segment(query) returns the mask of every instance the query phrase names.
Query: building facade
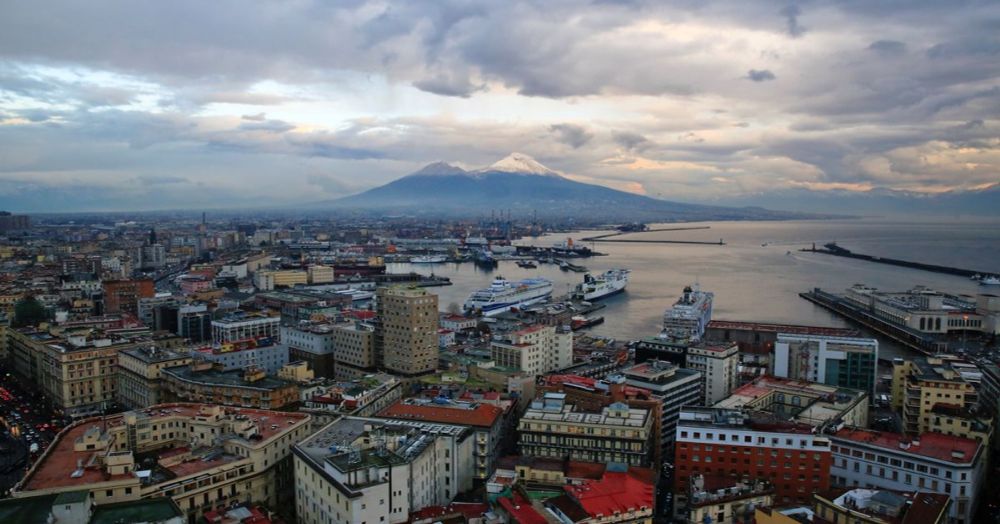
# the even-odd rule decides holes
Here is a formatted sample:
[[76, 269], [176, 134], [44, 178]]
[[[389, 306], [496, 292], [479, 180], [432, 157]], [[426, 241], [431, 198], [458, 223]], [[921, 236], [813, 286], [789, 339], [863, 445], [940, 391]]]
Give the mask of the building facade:
[[614, 403], [595, 413], [584, 412], [565, 402], [565, 394], [550, 392], [532, 403], [520, 420], [518, 426], [518, 447], [522, 455], [602, 463], [616, 462], [634, 466], [650, 466], [655, 442], [653, 428], [654, 414], [649, 410], [630, 407], [623, 403]]
[[877, 375], [878, 341], [874, 339], [787, 334], [782, 333], [778, 335], [774, 348], [774, 375], [777, 376], [863, 390], [874, 396]]
[[955, 368], [949, 359], [937, 357], [917, 357], [907, 360], [898, 358], [893, 361], [892, 407], [901, 414], [904, 433], [917, 434], [929, 431], [934, 417], [933, 411], [936, 406], [970, 409], [977, 405], [978, 397], [975, 387], [960, 370]]
[[[12, 492], [14, 498], [86, 490], [95, 504], [100, 505], [168, 496], [194, 522], [208, 511], [238, 503], [262, 503], [271, 507], [290, 506], [293, 490], [290, 455], [292, 445], [309, 434], [311, 416], [306, 414], [233, 408], [196, 404], [159, 404], [144, 409], [106, 417], [86, 419], [66, 428], [38, 459]], [[140, 453], [156, 462], [153, 469], [136, 461]]]
[[385, 370], [404, 376], [415, 376], [428, 374], [437, 370], [438, 360], [438, 297], [421, 288], [411, 287], [382, 287], [377, 290], [378, 318], [376, 329], [377, 359]]
[[974, 440], [934, 433], [924, 433], [917, 437], [853, 428], [844, 428], [836, 433], [831, 439], [834, 462], [831, 469], [831, 477], [834, 485], [850, 488], [878, 488], [905, 491], [917, 490], [948, 495], [953, 500], [948, 515], [953, 524], [971, 524], [979, 503], [978, 495], [986, 474], [985, 445]]
[[199, 402], [231, 406], [248, 407], [264, 409], [277, 409], [299, 401], [297, 385], [291, 382], [267, 376], [262, 370], [243, 370], [223, 371], [214, 368], [212, 363], [204, 362], [193, 362], [189, 365], [165, 368], [160, 371], [162, 382], [161, 394], [164, 400]]
[[161, 383], [160, 372], [163, 368], [190, 364], [190, 354], [180, 353], [167, 349], [162, 349], [154, 347], [134, 347], [119, 351], [118, 356], [117, 398], [120, 404], [130, 409], [137, 409], [161, 403], [162, 399], [160, 393]]
[[665, 361], [651, 360], [625, 369], [623, 373], [627, 384], [649, 390], [653, 396], [661, 401], [660, 426], [660, 437], [661, 457], [672, 457], [676, 426], [681, 408], [688, 406], [699, 405], [703, 399], [701, 373], [693, 370], [680, 368]]
[[738, 368], [739, 364], [739, 352], [738, 347], [735, 343], [721, 344], [710, 343], [712, 344], [700, 344], [688, 348], [685, 367], [701, 373], [703, 385], [703, 397], [705, 405], [711, 405], [728, 396], [739, 384]]
[[236, 313], [217, 320], [212, 320], [212, 343], [221, 344], [250, 339], [269, 338], [280, 342], [280, 318], [261, 315], [249, 315], [242, 313]]
[[573, 358], [573, 335], [571, 331], [560, 327], [541, 325], [534, 325], [502, 336], [503, 340], [494, 340], [490, 347], [492, 360], [499, 366], [521, 370], [532, 375], [539, 375], [571, 366]]

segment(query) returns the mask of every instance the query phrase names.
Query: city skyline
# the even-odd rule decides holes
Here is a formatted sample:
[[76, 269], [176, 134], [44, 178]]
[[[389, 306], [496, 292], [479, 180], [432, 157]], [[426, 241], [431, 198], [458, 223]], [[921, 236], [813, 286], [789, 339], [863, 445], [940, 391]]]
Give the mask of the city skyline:
[[326, 6], [306, 2], [245, 9], [226, 4], [12, 5], [0, 23], [0, 204], [15, 211], [127, 210], [286, 205], [334, 199], [376, 187], [439, 160], [470, 167], [487, 165], [515, 150], [525, 153], [572, 179], [668, 200], [738, 205], [760, 203], [759, 196], [786, 190], [790, 195], [935, 193], [995, 188], [1000, 157], [997, 139], [997, 8], [988, 2], [871, 4], [845, 2], [673, 4], [621, 3], [357, 3]]

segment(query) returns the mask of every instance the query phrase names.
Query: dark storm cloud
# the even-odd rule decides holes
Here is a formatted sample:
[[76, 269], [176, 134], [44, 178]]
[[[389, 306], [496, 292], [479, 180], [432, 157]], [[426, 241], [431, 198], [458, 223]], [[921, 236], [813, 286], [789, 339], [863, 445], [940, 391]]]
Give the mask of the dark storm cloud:
[[590, 142], [593, 138], [593, 134], [582, 126], [574, 124], [565, 123], [563, 124], [554, 124], [549, 127], [550, 132], [556, 135], [556, 140], [573, 148], [577, 149]]
[[791, 4], [781, 9], [780, 13], [785, 19], [787, 33], [794, 38], [800, 37], [805, 33], [806, 29], [799, 24], [798, 18], [801, 14], [801, 10], [796, 4]]
[[777, 79], [774, 73], [769, 70], [760, 70], [752, 69], [748, 71], [746, 78], [754, 82], [764, 82], [773, 80]]
[[473, 84], [466, 75], [455, 75], [442, 73], [430, 78], [420, 80], [413, 82], [413, 86], [420, 90], [439, 95], [463, 98], [468, 98], [475, 93], [486, 89], [485, 84]]
[[868, 47], [869, 50], [885, 55], [900, 55], [906, 52], [906, 44], [903, 42], [892, 40], [878, 40], [871, 43]]
[[615, 132], [613, 135], [613, 141], [627, 151], [641, 151], [653, 145], [646, 137], [640, 134], [632, 132]]

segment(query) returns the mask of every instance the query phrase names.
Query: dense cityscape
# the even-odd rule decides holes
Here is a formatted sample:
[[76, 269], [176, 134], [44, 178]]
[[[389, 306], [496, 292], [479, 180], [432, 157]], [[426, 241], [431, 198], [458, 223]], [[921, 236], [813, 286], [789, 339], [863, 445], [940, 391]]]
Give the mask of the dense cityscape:
[[[514, 219], [502, 213], [467, 221], [212, 218], [191, 213], [174, 217], [2, 217], [2, 340], [3, 456], [1, 513], [29, 522], [465, 522], [478, 523], [609, 522], [764, 523], [806, 522], [967, 523], [992, 521], [998, 514], [987, 479], [991, 473], [1000, 371], [993, 359], [1000, 327], [1000, 301], [988, 276], [981, 276], [975, 296], [928, 289], [882, 290], [859, 284], [843, 290], [808, 290], [785, 299], [832, 311], [850, 327], [793, 325], [713, 315], [713, 304], [727, 289], [701, 289], [696, 281], [662, 300], [663, 322], [627, 341], [598, 336], [590, 330], [606, 321], [605, 304], [628, 300], [630, 268], [589, 271], [604, 255], [558, 225]], [[482, 270], [483, 286], [461, 304], [441, 304], [436, 292], [452, 283], [434, 271], [449, 265], [473, 265]], [[563, 295], [546, 277], [506, 280], [500, 271], [511, 265], [528, 270], [553, 265], [579, 281]], [[654, 228], [631, 222], [607, 230], [602, 237], [640, 239]], [[886, 343], [906, 350], [905, 357], [884, 358], [879, 350]]]
[[996, 0], [921, 1], [793, 0], [213, 0], [41, 0], [0, 3], [0, 524], [1000, 524], [1000, 193], [1000, 3]]

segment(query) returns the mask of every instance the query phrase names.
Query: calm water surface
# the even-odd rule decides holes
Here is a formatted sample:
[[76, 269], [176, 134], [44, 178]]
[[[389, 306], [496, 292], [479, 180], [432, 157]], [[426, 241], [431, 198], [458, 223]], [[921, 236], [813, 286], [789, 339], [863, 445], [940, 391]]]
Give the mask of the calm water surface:
[[[711, 222], [678, 226], [710, 226], [708, 230], [644, 233], [622, 238], [716, 241], [723, 238], [727, 245], [594, 243], [592, 248], [608, 255], [579, 261], [595, 273], [620, 266], [633, 270], [627, 292], [607, 300], [608, 307], [602, 311], [606, 322], [592, 329], [593, 333], [627, 340], [657, 334], [664, 309], [672, 305], [685, 285], [698, 281], [702, 289], [715, 293], [713, 319], [773, 322], [838, 327], [847, 325], [839, 318], [800, 298], [797, 293], [819, 287], [839, 292], [855, 283], [863, 283], [887, 290], [905, 290], [919, 284], [950, 293], [974, 294], [984, 290], [969, 279], [824, 255], [799, 252], [798, 249], [832, 241], [859, 253], [973, 269], [1000, 274], [1000, 222], [950, 223], [895, 222], [870, 220], [836, 221], [740, 222]], [[434, 274], [450, 277], [454, 285], [431, 290], [439, 295], [441, 308], [462, 304], [471, 292], [488, 284], [496, 274], [512, 280], [539, 275], [553, 280], [557, 294], [568, 290], [582, 279], [582, 274], [565, 272], [550, 264], [540, 264], [537, 269], [521, 269], [513, 262], [501, 261], [497, 269], [487, 272], [471, 264], [445, 264], [433, 266]], [[576, 240], [596, 232], [579, 232], [521, 240], [519, 244], [549, 246], [570, 236]], [[426, 265], [392, 264], [390, 272], [414, 270], [428, 275], [433, 269]], [[882, 355], [889, 356], [898, 351], [887, 343]]]

